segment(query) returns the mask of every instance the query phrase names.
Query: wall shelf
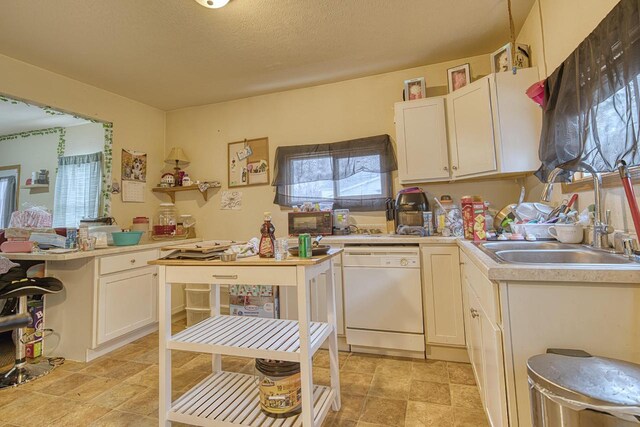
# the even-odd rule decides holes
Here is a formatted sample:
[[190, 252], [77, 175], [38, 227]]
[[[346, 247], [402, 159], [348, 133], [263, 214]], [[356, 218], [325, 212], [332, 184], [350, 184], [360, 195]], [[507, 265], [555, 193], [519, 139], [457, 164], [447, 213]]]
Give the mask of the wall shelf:
[[172, 203], [175, 203], [175, 193], [179, 192], [192, 191], [196, 191], [200, 193], [203, 197], [204, 201], [208, 201], [208, 190], [212, 188], [219, 188], [221, 184], [212, 185], [204, 191], [200, 191], [198, 185], [194, 184], [189, 186], [167, 187], [153, 187], [152, 192], [168, 194], [171, 199]]
[[26, 185], [26, 184], [20, 186], [20, 189], [30, 189], [28, 190], [35, 189], [47, 189], [49, 188], [49, 184], [32, 184]]

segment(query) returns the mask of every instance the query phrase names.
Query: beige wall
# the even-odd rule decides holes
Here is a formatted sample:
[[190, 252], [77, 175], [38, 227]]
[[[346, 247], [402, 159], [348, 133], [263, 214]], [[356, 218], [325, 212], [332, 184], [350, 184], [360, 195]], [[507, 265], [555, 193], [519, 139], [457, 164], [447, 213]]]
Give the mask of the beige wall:
[[[18, 188], [25, 184], [26, 180], [31, 178], [31, 172], [43, 169], [49, 170], [50, 185], [48, 189], [19, 189], [18, 203], [20, 208], [24, 203], [36, 206], [44, 206], [52, 210], [54, 200], [55, 172], [57, 161], [57, 148], [60, 134], [56, 133], [41, 135], [33, 135], [0, 142], [0, 166], [20, 165], [20, 180]], [[37, 157], [33, 153], [38, 153]]]
[[[196, 215], [198, 229], [205, 237], [228, 238], [246, 238], [257, 235], [264, 211], [272, 211], [278, 236], [286, 234], [286, 212], [273, 203], [274, 192], [271, 186], [243, 188], [243, 206], [241, 211], [220, 211], [220, 194], [227, 186], [227, 146], [229, 142], [260, 137], [269, 137], [271, 163], [277, 146], [332, 142], [387, 133], [395, 140], [393, 104], [402, 100], [403, 80], [424, 76], [428, 85], [427, 95], [446, 94], [447, 68], [469, 62], [474, 76], [490, 73], [490, 61], [486, 55], [331, 84], [277, 93], [228, 102], [167, 112], [167, 147], [182, 146], [192, 161], [187, 170], [193, 179], [218, 179], [223, 185], [221, 191], [216, 191], [207, 203], [195, 194], [182, 193], [177, 196], [179, 211]], [[482, 194], [499, 208], [517, 198], [520, 189], [514, 180], [477, 184], [426, 184], [422, 187], [433, 195], [452, 194], [456, 199], [467, 193]], [[385, 224], [383, 212], [355, 215], [357, 224]], [[395, 191], [399, 188], [396, 178]]]
[[[519, 41], [532, 45], [534, 63], [538, 64], [541, 71], [541, 77], [551, 74], [593, 30], [618, 2], [618, 0], [538, 0], [534, 5], [521, 32], [518, 37]], [[622, 187], [604, 189], [603, 196], [605, 207], [612, 211], [612, 224], [616, 229], [633, 231], [633, 224]], [[527, 179], [528, 200], [538, 200], [541, 192], [542, 186], [535, 177]], [[583, 209], [594, 202], [593, 191], [579, 192], [578, 208]], [[557, 203], [570, 195], [563, 195], [558, 184], [554, 190], [553, 202]], [[640, 186], [635, 185], [635, 194], [640, 196]], [[544, 35], [544, 50], [542, 43]], [[544, 57], [542, 53], [546, 54], [546, 62]], [[547, 70], [545, 74], [545, 61]]]
[[148, 174], [150, 178], [146, 196], [147, 203], [142, 204], [122, 202], [119, 195], [113, 195], [112, 213], [121, 225], [131, 224], [131, 217], [139, 215], [152, 215], [159, 201], [149, 190], [155, 183], [155, 177], [159, 177], [164, 157], [164, 139], [165, 113], [160, 110], [106, 91], [85, 84], [5, 56], [0, 55], [0, 93], [50, 106], [70, 112], [74, 112], [104, 121], [113, 122], [113, 159], [114, 163], [113, 172], [114, 179], [120, 179], [120, 154], [122, 148], [148, 152]]

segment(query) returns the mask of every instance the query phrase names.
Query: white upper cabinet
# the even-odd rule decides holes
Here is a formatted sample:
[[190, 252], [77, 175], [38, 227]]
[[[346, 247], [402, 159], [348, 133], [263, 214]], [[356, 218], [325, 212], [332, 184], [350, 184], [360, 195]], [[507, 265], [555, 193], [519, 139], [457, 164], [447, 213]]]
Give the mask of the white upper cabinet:
[[402, 184], [462, 179], [500, 174], [524, 173], [536, 170], [540, 164], [538, 153], [542, 115], [541, 108], [526, 96], [526, 89], [539, 80], [537, 68], [519, 69], [517, 75], [507, 72], [488, 75], [444, 97], [436, 97], [395, 103], [395, 116], [399, 179]]
[[490, 92], [490, 78], [484, 78], [450, 94], [448, 101], [450, 142], [451, 142], [451, 163], [452, 175], [457, 178], [495, 172], [497, 167], [494, 132]]
[[538, 70], [534, 68], [519, 69], [516, 76], [509, 72], [493, 74], [482, 78], [448, 95], [447, 108], [452, 177], [458, 179], [487, 175], [530, 172], [536, 170], [540, 164], [538, 153], [542, 114], [540, 107], [527, 97], [525, 93], [528, 87], [539, 80]]
[[396, 137], [398, 152], [398, 175], [401, 183], [410, 183], [447, 180], [450, 178], [445, 113], [445, 97], [431, 97], [431, 98], [395, 103], [395, 110]]

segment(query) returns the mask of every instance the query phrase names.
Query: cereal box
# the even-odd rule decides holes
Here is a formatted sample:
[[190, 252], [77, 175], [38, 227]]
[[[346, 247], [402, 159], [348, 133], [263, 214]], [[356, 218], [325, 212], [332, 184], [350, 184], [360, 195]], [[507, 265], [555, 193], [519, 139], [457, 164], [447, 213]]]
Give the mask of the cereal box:
[[487, 236], [486, 231], [486, 224], [485, 211], [486, 207], [483, 201], [473, 201], [473, 241], [479, 241], [486, 240]]

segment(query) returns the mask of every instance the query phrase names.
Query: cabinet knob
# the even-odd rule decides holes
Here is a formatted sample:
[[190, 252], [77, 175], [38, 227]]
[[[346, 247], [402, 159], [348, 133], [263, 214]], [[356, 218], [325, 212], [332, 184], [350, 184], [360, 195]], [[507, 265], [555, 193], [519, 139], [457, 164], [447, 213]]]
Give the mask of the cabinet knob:
[[444, 167], [443, 168], [444, 171], [448, 171], [448, 167], [446, 166]]
[[135, 259], [131, 259], [130, 262], [132, 264], [133, 264], [137, 261]]
[[479, 314], [477, 310], [473, 308], [470, 309], [470, 310], [472, 318], [476, 318], [479, 317]]
[[452, 165], [452, 169], [454, 170], [457, 170], [458, 168], [458, 167], [454, 165], [453, 167]]

